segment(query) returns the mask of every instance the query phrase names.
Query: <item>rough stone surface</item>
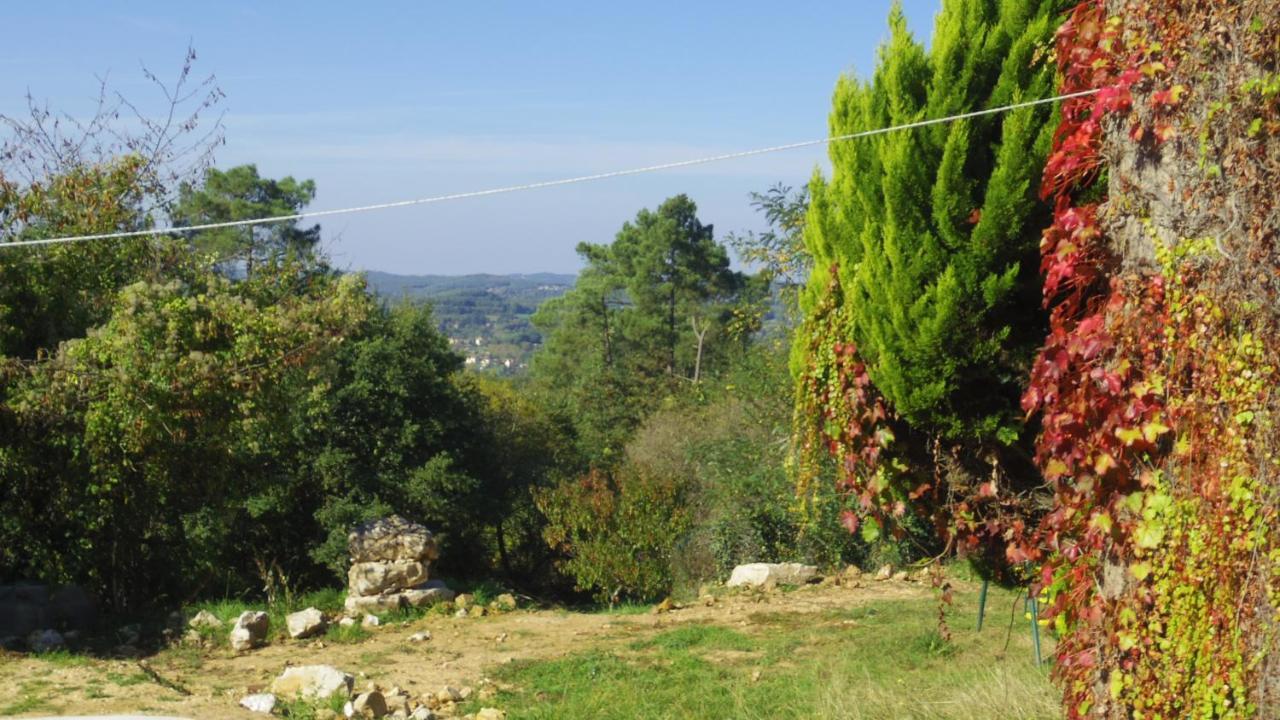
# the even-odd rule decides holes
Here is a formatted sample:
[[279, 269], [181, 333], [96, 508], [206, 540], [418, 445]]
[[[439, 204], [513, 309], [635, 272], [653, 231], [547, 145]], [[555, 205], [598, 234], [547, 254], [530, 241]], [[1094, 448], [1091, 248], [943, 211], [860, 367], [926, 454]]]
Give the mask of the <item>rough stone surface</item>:
[[33, 631], [27, 638], [27, 645], [33, 652], [40, 653], [49, 652], [64, 647], [64, 639], [61, 633], [51, 629]]
[[496, 597], [492, 604], [494, 608], [500, 611], [507, 612], [514, 611], [518, 606], [517, 600], [513, 594], [507, 593], [503, 593]]
[[377, 690], [373, 690], [359, 694], [352, 702], [352, 707], [357, 716], [380, 718], [387, 714], [387, 707], [385, 699], [382, 693]]
[[361, 625], [366, 628], [377, 627], [381, 625], [380, 619], [376, 615], [368, 614], [361, 619]]
[[271, 714], [275, 707], [277, 700], [276, 696], [271, 693], [256, 693], [244, 697], [240, 699], [239, 704], [243, 707], [253, 712], [267, 714]]
[[462, 593], [464, 594], [456, 595], [454, 600], [456, 607], [461, 610], [469, 609], [474, 603], [474, 596], [469, 593]]
[[424, 588], [420, 587], [407, 590], [400, 594], [406, 605], [419, 608], [455, 600], [456, 594], [451, 589], [440, 587]]
[[345, 697], [349, 697], [354, 686], [354, 677], [328, 665], [306, 665], [287, 668], [272, 684], [271, 691], [277, 695], [288, 697], [301, 697], [307, 699], [325, 699], [338, 692]]
[[207, 628], [215, 629], [223, 627], [223, 622], [207, 610], [201, 610], [187, 622], [189, 627], [197, 630]]
[[351, 594], [362, 596], [373, 596], [388, 591], [395, 591], [419, 585], [427, 580], [427, 566], [415, 560], [384, 562], [359, 562], [352, 565], [348, 574], [348, 587]]
[[882, 581], [889, 580], [893, 574], [893, 565], [883, 565], [877, 572], [874, 579], [877, 581]]
[[475, 720], [506, 720], [506, 713], [499, 709], [488, 707], [486, 707], [477, 712], [475, 716]]
[[402, 608], [408, 603], [403, 593], [393, 593], [384, 595], [369, 596], [367, 597], [349, 594], [344, 605], [345, 613], [352, 615], [360, 615], [368, 613], [381, 613]]
[[327, 624], [321, 611], [313, 607], [290, 614], [286, 618], [286, 624], [289, 636], [295, 639], [307, 638], [321, 633], [326, 629]]
[[264, 645], [269, 627], [269, 617], [266, 612], [258, 611], [245, 611], [238, 618], [230, 634], [229, 641], [233, 650], [244, 651]]
[[434, 720], [435, 716], [427, 706], [418, 706], [410, 715], [410, 720]]
[[817, 567], [795, 563], [752, 563], [735, 567], [727, 584], [731, 587], [741, 586], [762, 587], [769, 584], [776, 585], [801, 585], [817, 578]]
[[348, 537], [348, 552], [354, 563], [397, 561], [415, 561], [430, 562], [438, 557], [437, 545], [433, 536], [424, 526], [410, 522], [399, 516], [392, 516], [368, 522], [356, 528]]

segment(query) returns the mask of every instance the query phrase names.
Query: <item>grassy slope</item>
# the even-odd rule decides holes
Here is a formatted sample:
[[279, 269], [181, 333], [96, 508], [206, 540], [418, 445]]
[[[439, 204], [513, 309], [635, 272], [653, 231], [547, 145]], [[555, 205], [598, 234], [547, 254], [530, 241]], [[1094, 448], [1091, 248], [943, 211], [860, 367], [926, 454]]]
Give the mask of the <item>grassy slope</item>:
[[751, 718], [789, 717], [859, 719], [902, 718], [940, 719], [1051, 718], [1059, 716], [1058, 698], [1044, 671], [1033, 664], [1028, 625], [1017, 602], [1011, 634], [1008, 617], [1015, 595], [997, 591], [988, 605], [988, 625], [980, 635], [973, 628], [976, 603], [968, 597], [951, 611], [952, 643], [941, 643], [936, 630], [936, 604], [931, 601], [882, 601], [855, 608], [824, 613], [818, 617], [773, 612], [758, 614], [742, 629], [711, 625], [692, 625], [666, 631], [616, 652], [595, 650], [557, 660], [518, 664], [498, 669], [496, 679], [515, 688], [500, 695], [496, 704], [507, 709], [512, 720], [530, 719]]

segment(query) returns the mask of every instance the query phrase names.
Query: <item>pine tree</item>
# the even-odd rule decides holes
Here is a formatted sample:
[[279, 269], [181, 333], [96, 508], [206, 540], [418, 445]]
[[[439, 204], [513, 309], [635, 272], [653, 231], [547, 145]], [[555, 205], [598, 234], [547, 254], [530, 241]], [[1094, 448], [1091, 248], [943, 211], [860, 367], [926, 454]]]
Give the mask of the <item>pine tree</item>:
[[[835, 265], [848, 317], [845, 340], [854, 342], [875, 386], [902, 420], [930, 435], [957, 441], [1010, 445], [1023, 435], [1017, 400], [1033, 353], [1044, 333], [1037, 272], [1038, 239], [1048, 213], [1035, 194], [1055, 124], [1052, 106], [1041, 106], [832, 144], [832, 178], [814, 174], [805, 240], [815, 265], [801, 305], [810, 310], [822, 303]], [[891, 31], [870, 82], [847, 76], [838, 80], [829, 124], [832, 136], [991, 108], [1052, 95], [1054, 84], [1052, 65], [1041, 57], [1055, 28], [1056, 0], [944, 0], [929, 51], [909, 33], [901, 6], [894, 5], [889, 21]]]

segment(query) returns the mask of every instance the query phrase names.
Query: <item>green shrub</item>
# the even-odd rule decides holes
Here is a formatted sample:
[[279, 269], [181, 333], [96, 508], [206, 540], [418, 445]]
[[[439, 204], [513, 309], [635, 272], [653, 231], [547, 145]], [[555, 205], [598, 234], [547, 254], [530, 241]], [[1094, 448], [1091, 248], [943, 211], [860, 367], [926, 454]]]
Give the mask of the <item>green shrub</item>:
[[595, 471], [538, 493], [536, 502], [549, 521], [544, 532], [547, 542], [568, 555], [563, 568], [575, 581], [578, 588], [590, 592], [601, 601], [615, 601], [620, 598], [653, 599], [669, 593], [672, 586], [671, 558], [675, 544], [688, 527], [689, 519], [685, 483], [640, 464], [627, 463], [611, 474]]

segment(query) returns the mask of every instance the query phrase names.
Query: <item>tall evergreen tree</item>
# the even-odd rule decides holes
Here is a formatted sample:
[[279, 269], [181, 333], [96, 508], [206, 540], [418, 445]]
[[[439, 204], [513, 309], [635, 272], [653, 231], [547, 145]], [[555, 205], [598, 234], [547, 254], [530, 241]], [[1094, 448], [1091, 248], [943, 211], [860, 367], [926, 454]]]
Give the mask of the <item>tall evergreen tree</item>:
[[[904, 532], [904, 514], [927, 517], [947, 541], [995, 576], [1007, 579], [1014, 547], [1042, 510], [1045, 485], [1032, 460], [1032, 434], [1024, 423], [1019, 402], [1035, 352], [1047, 329], [1039, 298], [1038, 247], [1050, 210], [1036, 195], [1056, 124], [1053, 106], [1046, 104], [835, 143], [831, 145], [832, 177], [814, 176], [804, 235], [814, 268], [800, 301], [806, 317], [793, 346], [793, 370], [798, 382], [796, 425], [800, 486], [835, 467], [841, 487], [856, 496], [863, 515], [846, 519], [870, 539], [887, 527]], [[837, 84], [829, 123], [833, 136], [998, 108], [1054, 95], [1054, 70], [1047, 58], [1061, 0], [944, 0], [929, 50], [911, 36], [899, 4], [890, 12], [890, 33], [870, 81], [844, 76]], [[831, 454], [837, 462], [824, 466], [821, 454]]]
[[[809, 311], [821, 304], [836, 266], [843, 303], [849, 309], [845, 340], [854, 342], [875, 386], [897, 414], [913, 426], [942, 438], [1011, 444], [1022, 434], [1017, 402], [1027, 367], [1045, 326], [1038, 300], [1037, 248], [1048, 212], [1035, 193], [1054, 127], [1051, 106], [1040, 106], [831, 145], [832, 178], [814, 174], [805, 238], [815, 266], [801, 304]], [[847, 76], [838, 80], [829, 124], [833, 136], [1001, 106], [1053, 94], [1054, 69], [1040, 57], [1055, 28], [1055, 0], [944, 0], [929, 51], [910, 34], [900, 5], [891, 10], [889, 41], [881, 48], [877, 69], [870, 82]]]

